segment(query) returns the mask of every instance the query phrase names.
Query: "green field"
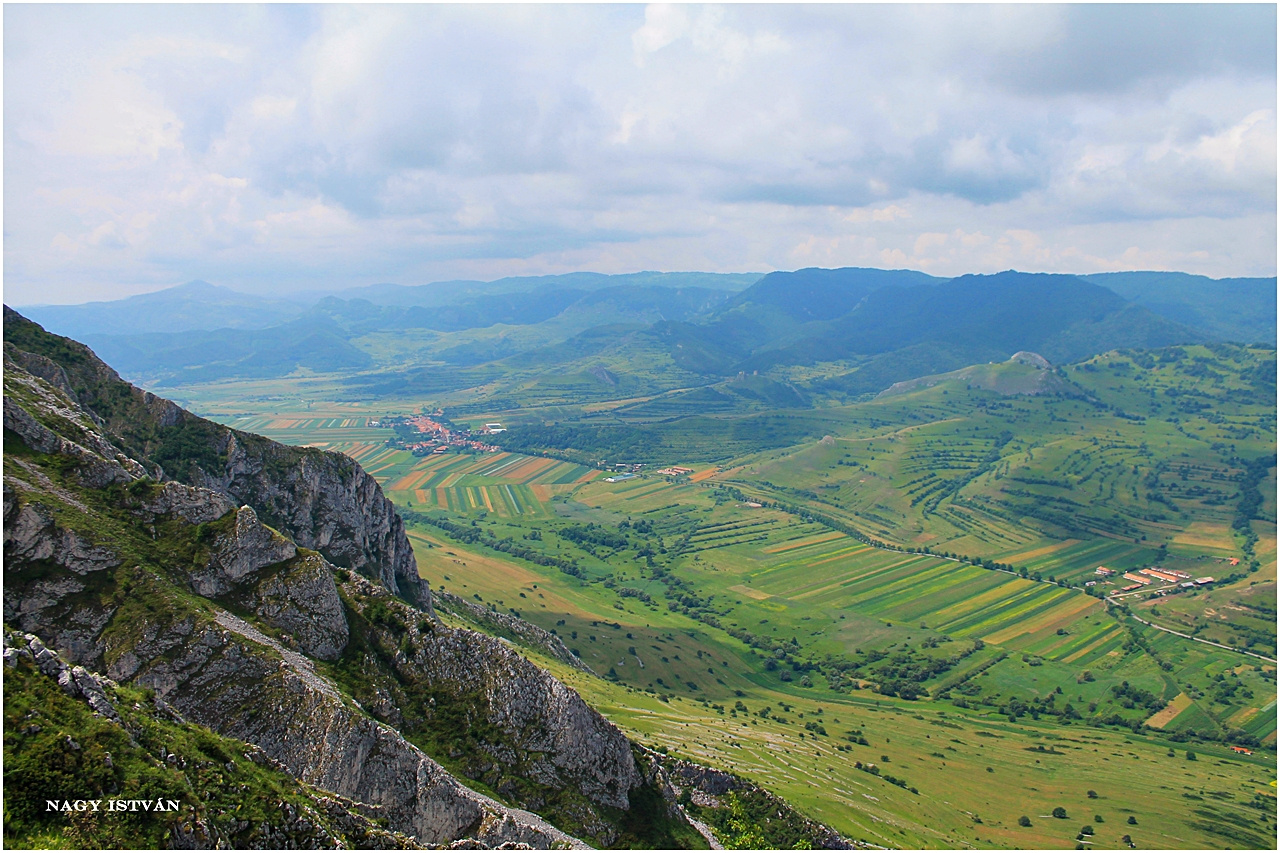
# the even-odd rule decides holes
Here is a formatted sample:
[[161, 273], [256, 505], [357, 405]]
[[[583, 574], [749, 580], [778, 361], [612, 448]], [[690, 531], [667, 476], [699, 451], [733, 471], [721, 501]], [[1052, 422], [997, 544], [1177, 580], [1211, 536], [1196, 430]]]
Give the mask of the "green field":
[[[1275, 408], [1239, 378], [1275, 354], [1259, 350], [1190, 348], [1104, 356], [1064, 369], [1056, 397], [1001, 394], [1002, 364], [905, 388], [877, 398], [801, 410], [724, 403], [709, 393], [620, 386], [598, 395], [585, 375], [535, 379], [373, 403], [343, 402], [322, 377], [188, 389], [228, 423], [282, 440], [344, 452], [365, 465], [404, 512], [422, 576], [433, 585], [556, 632], [597, 676], [546, 663], [622, 727], [652, 745], [747, 774], [853, 838], [888, 847], [1074, 847], [1082, 824], [1094, 825], [1093, 846], [1119, 847], [1127, 833], [1139, 847], [1243, 848], [1275, 846], [1276, 715], [1274, 466], [1248, 481], [1252, 461], [1275, 451]], [[501, 420], [519, 440], [500, 452], [415, 455], [386, 447], [387, 432], [367, 420], [445, 404], [457, 424]], [[1206, 589], [1117, 598], [1122, 572], [1154, 565], [1222, 581]], [[609, 484], [599, 461], [647, 463], [641, 476]], [[1259, 655], [1251, 656], [1146, 627], [1130, 616]], [[555, 458], [513, 451], [535, 437], [558, 442]], [[668, 464], [695, 469], [681, 478], [651, 473]], [[1239, 742], [1254, 746], [1253, 757], [1230, 752]]]

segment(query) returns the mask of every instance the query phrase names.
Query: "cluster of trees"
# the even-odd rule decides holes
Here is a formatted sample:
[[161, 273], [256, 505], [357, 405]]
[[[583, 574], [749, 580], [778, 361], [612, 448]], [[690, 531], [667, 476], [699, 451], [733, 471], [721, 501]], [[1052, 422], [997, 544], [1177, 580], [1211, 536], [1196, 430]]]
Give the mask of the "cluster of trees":
[[557, 532], [561, 537], [572, 541], [580, 546], [600, 546], [618, 550], [628, 547], [630, 543], [627, 537], [623, 533], [611, 531], [607, 528], [594, 523], [589, 523], [585, 525], [571, 525], [560, 528]]
[[1251, 570], [1256, 570], [1258, 563], [1255, 556], [1256, 534], [1252, 528], [1251, 521], [1261, 516], [1262, 500], [1260, 486], [1269, 469], [1276, 466], [1276, 455], [1270, 454], [1244, 463], [1244, 470], [1240, 477], [1240, 499], [1232, 527], [1243, 538], [1242, 549]]

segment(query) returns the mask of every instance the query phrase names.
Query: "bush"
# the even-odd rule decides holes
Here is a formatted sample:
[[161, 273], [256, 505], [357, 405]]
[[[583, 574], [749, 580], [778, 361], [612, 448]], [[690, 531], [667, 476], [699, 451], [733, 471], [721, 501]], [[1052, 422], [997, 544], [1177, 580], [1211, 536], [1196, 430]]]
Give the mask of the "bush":
[[1063, 819], [1067, 818], [1068, 816], [1065, 808], [1058, 806], [1060, 807], [1055, 807], [1052, 811], [1052, 815], [1054, 818]]
[[1018, 818], [1018, 825], [1022, 827], [1030, 827], [1032, 824], [1028, 816], [1024, 815]]

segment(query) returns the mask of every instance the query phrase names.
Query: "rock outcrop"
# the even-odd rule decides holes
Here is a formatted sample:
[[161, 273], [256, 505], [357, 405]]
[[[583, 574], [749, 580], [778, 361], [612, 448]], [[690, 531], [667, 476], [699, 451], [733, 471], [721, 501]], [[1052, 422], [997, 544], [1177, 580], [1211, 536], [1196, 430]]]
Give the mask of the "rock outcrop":
[[[271, 524], [257, 505], [235, 505], [224, 482], [212, 487], [151, 479], [155, 470], [126, 455], [100, 422], [81, 410], [69, 395], [6, 356], [4, 416], [9, 428], [4, 476], [5, 622], [28, 634], [32, 657], [60, 659], [55, 677], [102, 716], [111, 718], [110, 684], [150, 688], [162, 706], [221, 735], [253, 745], [297, 780], [341, 798], [380, 807], [390, 829], [423, 844], [469, 844], [572, 848], [586, 845], [531, 811], [507, 805], [472, 790], [406, 737], [404, 730], [448, 753], [468, 775], [497, 781], [494, 789], [510, 801], [550, 809], [557, 819], [605, 844], [618, 838], [617, 815], [632, 807], [631, 793], [650, 783], [637, 768], [631, 743], [573, 692], [496, 638], [442, 625], [433, 614], [402, 598], [405, 588], [378, 570], [369, 578], [332, 562]], [[296, 481], [320, 485], [347, 476], [353, 514], [381, 495], [361, 492], [358, 476], [320, 462], [297, 465]], [[348, 543], [349, 527], [326, 528], [325, 547], [355, 555], [364, 545]], [[294, 496], [298, 506], [321, 507], [341, 500]], [[404, 533], [396, 523], [366, 524], [364, 532]], [[189, 826], [183, 843], [205, 843], [212, 835]], [[273, 483], [279, 513], [288, 490]], [[323, 672], [314, 661], [334, 662]]]
[[[430, 621], [414, 621], [409, 609], [366, 580], [354, 576], [341, 586], [352, 610], [368, 619], [373, 639], [398, 650], [389, 668], [397, 681], [389, 686], [406, 697], [397, 704], [405, 704], [414, 688], [433, 694], [430, 703], [464, 699], [470, 712], [482, 716], [485, 724], [495, 730], [480, 750], [493, 770], [520, 770], [520, 774], [555, 789], [574, 789], [591, 803], [624, 809], [629, 807], [629, 792], [643, 782], [634, 760], [630, 743], [619, 730], [588, 706], [581, 697], [497, 639], [471, 631], [450, 628]], [[503, 773], [494, 773], [494, 786], [501, 788]], [[368, 617], [377, 610], [376, 622]]]
[[685, 760], [671, 757], [649, 750], [644, 750], [644, 757], [672, 790], [677, 801], [687, 802], [705, 818], [712, 816], [726, 807], [729, 794], [758, 800], [779, 823], [788, 826], [792, 835], [792, 846], [797, 842], [814, 849], [862, 849], [868, 846], [846, 838], [828, 827], [801, 815], [782, 799], [740, 776]]
[[[375, 480], [349, 457], [312, 448], [289, 447], [200, 418], [169, 401], [128, 384], [81, 343], [48, 333], [5, 305], [4, 324], [6, 359], [67, 402], [66, 412], [101, 430], [100, 439], [120, 449], [99, 456], [135, 467], [129, 473], [173, 480], [215, 491], [239, 505], [249, 504], [271, 525], [303, 547], [319, 551], [328, 561], [374, 578], [396, 594], [430, 611], [430, 589], [419, 577], [403, 523]], [[103, 482], [116, 474], [111, 471], [84, 473]], [[58, 407], [46, 400], [41, 409], [58, 416]]]
[[[103, 800], [131, 796], [118, 786], [119, 775], [130, 777], [141, 768], [162, 768], [169, 773], [165, 793], [178, 806], [178, 814], [132, 815], [135, 832], [152, 829], [152, 839], [172, 848], [307, 849], [344, 848], [415, 849], [423, 846], [407, 834], [386, 829], [388, 809], [316, 790], [293, 780], [285, 768], [256, 746], [228, 741], [205, 746], [225, 765], [213, 774], [214, 763], [196, 751], [183, 730], [187, 722], [163, 701], [147, 706], [121, 699], [118, 684], [80, 666], [70, 665], [32, 633], [4, 632], [3, 659], [8, 699], [24, 706], [37, 706], [23, 718], [30, 722], [18, 733], [6, 732], [6, 757], [32, 739], [47, 751], [50, 745], [62, 753], [61, 767], [98, 764], [98, 771], [74, 792], [81, 798], [99, 800], [100, 810], [73, 816], [68, 833], [73, 841], [88, 847], [109, 846], [120, 839], [119, 819], [104, 827], [94, 819], [106, 807]], [[247, 769], [257, 764], [269, 776], [276, 799], [258, 805], [271, 819], [253, 821], [241, 819], [238, 812], [218, 807], [227, 781], [247, 789], [255, 784], [257, 772]], [[27, 812], [31, 799], [37, 809], [45, 805], [22, 766], [17, 769], [7, 767], [6, 814]], [[73, 737], [61, 734], [76, 717], [105, 720], [107, 727], [86, 725]], [[41, 678], [68, 698], [41, 689]], [[49, 725], [45, 715], [57, 720], [58, 726]]]

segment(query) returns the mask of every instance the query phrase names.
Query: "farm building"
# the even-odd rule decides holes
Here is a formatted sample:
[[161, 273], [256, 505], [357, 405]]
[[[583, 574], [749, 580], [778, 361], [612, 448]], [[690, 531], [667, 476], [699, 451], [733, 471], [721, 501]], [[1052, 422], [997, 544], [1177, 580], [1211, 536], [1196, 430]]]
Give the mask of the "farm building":
[[1142, 569], [1141, 574], [1147, 575], [1171, 583], [1176, 582], [1180, 579], [1171, 573], [1156, 568]]
[[1100, 566], [1095, 569], [1095, 574], [1102, 576], [1111, 576], [1115, 574], [1115, 572], [1103, 566]]
[[670, 467], [662, 469], [656, 472], [660, 475], [669, 476], [683, 476], [693, 473], [694, 469], [681, 466], [670, 466]]
[[1126, 572], [1122, 577], [1141, 585], [1147, 585], [1151, 583], [1152, 579], [1142, 575]]
[[609, 477], [605, 478], [605, 482], [614, 483], [633, 479], [637, 476], [632, 473], [622, 473]]
[[1131, 585], [1121, 588], [1121, 592], [1127, 592], [1141, 588], [1143, 584], [1131, 584]]
[[1194, 583], [1201, 586], [1210, 584], [1214, 582], [1214, 577], [1203, 577], [1201, 578], [1197, 578]]

